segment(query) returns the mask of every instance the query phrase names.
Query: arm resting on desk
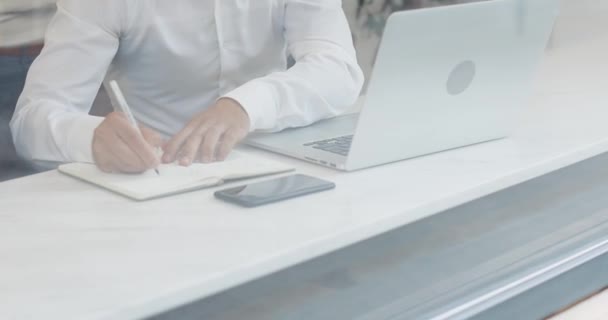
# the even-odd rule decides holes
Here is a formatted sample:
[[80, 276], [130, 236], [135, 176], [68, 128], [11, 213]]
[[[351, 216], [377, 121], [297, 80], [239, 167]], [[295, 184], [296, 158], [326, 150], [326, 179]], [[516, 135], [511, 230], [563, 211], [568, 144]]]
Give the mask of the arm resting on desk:
[[287, 0], [285, 6], [284, 31], [288, 44], [288, 50], [297, 62], [288, 71], [274, 73], [251, 81], [225, 95], [239, 102], [250, 116], [251, 130], [262, 130], [279, 131], [285, 128], [303, 126], [343, 113], [346, 109], [354, 104], [360, 93], [364, 80], [363, 72], [358, 64], [348, 24], [340, 0]]

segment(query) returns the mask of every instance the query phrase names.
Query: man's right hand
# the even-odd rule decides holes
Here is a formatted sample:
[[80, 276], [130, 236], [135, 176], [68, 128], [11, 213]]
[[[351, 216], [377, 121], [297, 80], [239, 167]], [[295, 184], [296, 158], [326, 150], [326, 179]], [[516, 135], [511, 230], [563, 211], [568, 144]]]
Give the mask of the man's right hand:
[[160, 163], [160, 156], [155, 152], [156, 148], [161, 147], [163, 143], [162, 137], [156, 132], [148, 128], [141, 127], [141, 135], [138, 129], [133, 127], [125, 116], [117, 111], [109, 114], [101, 124], [95, 129], [92, 148], [94, 160], [97, 166], [104, 172], [141, 173], [157, 167]]

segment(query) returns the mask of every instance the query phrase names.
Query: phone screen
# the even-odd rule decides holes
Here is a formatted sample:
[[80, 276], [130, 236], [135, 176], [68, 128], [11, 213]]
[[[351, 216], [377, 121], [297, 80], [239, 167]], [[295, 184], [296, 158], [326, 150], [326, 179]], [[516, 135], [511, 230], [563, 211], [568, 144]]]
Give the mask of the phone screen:
[[216, 192], [216, 197], [231, 202], [250, 207], [283, 200], [303, 195], [335, 188], [335, 184], [331, 182], [316, 178], [304, 175], [293, 175], [266, 181], [242, 186]]

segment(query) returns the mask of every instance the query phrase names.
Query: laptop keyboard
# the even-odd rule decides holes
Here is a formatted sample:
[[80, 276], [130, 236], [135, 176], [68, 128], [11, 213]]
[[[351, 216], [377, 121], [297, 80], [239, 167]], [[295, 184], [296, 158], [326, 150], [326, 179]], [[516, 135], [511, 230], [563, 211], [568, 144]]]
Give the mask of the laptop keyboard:
[[335, 138], [317, 141], [304, 144], [304, 146], [325, 151], [344, 156], [348, 155], [353, 139], [353, 135], [346, 135], [348, 136], [343, 136]]

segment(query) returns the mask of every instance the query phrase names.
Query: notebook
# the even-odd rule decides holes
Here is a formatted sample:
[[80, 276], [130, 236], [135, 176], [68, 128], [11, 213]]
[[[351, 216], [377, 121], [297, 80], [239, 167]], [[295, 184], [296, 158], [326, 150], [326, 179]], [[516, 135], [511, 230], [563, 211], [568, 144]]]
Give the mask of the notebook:
[[148, 200], [192, 191], [221, 185], [228, 182], [294, 171], [292, 167], [273, 161], [237, 153], [233, 153], [227, 161], [208, 164], [194, 164], [189, 167], [183, 167], [176, 164], [166, 164], [159, 167], [159, 176], [152, 170], [139, 175], [106, 173], [98, 169], [94, 164], [82, 163], [72, 163], [59, 166], [58, 170], [64, 174], [93, 184], [138, 201]]

